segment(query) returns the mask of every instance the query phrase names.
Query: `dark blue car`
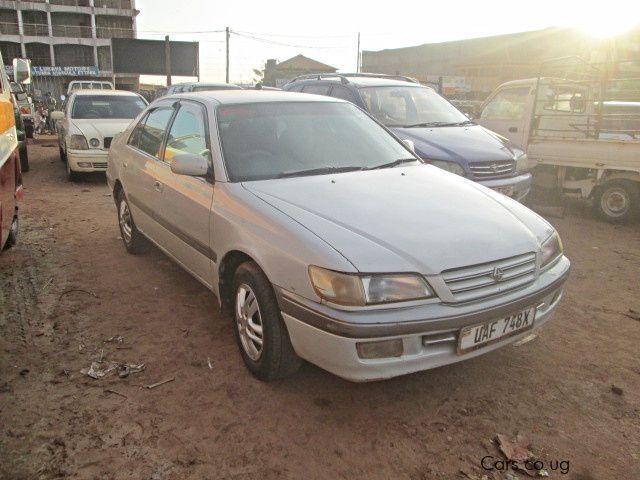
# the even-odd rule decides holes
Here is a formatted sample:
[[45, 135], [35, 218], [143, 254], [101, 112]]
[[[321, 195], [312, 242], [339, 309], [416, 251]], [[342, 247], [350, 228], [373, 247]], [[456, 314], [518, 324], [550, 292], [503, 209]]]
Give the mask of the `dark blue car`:
[[531, 177], [525, 152], [504, 138], [473, 122], [430, 87], [423, 86], [409, 78], [374, 74], [321, 74], [298, 77], [284, 86], [283, 90], [331, 96], [350, 101], [369, 113], [403, 140], [411, 140], [416, 153], [424, 160], [448, 171], [470, 179], [519, 200], [523, 199], [530, 190]]

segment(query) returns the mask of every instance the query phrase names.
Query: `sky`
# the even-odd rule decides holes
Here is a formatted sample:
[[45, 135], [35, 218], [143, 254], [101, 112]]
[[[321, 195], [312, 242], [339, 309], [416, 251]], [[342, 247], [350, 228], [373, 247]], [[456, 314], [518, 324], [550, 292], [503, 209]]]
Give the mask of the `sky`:
[[[253, 82], [255, 76], [253, 69], [262, 69], [267, 59], [274, 58], [280, 61], [301, 54], [333, 66], [344, 72], [355, 71], [357, 59], [357, 34], [361, 32], [361, 50], [376, 50], [540, 29], [555, 26], [575, 27], [598, 37], [604, 37], [629, 30], [640, 22], [640, 0], [609, 0], [600, 3], [593, 0], [477, 1], [460, 0], [454, 1], [405, 0], [401, 2], [330, 0], [315, 2], [279, 0], [273, 2], [250, 0], [222, 2], [207, 0], [136, 0], [138, 38], [161, 39], [168, 33], [172, 40], [200, 41], [201, 81], [225, 81], [225, 27], [229, 27], [233, 33], [230, 38], [230, 82], [235, 83]], [[163, 77], [145, 77], [152, 83], [164, 83]]]

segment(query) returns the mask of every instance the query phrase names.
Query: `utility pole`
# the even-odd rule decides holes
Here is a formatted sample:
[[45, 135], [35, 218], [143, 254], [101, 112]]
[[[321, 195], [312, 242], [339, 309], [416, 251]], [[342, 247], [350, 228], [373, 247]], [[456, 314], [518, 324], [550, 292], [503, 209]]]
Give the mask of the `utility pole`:
[[357, 41], [357, 58], [356, 73], [359, 73], [360, 71], [361, 60], [360, 43], [360, 32], [358, 32]]
[[165, 38], [165, 64], [166, 80], [167, 86], [171, 86], [172, 82], [171, 77], [172, 74], [171, 69], [171, 61], [170, 42], [168, 34]]
[[228, 85], [229, 81], [229, 48], [230, 32], [229, 27], [226, 27], [226, 82]]

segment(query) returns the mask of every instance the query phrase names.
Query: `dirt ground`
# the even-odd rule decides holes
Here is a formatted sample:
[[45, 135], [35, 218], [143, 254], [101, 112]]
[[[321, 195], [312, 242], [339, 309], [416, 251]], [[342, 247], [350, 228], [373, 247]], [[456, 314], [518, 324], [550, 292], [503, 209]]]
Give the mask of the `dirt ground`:
[[[230, 319], [220, 314], [214, 296], [156, 249], [139, 257], [126, 254], [118, 234], [115, 207], [101, 175], [74, 184], [67, 182], [54, 137], [46, 137], [29, 146], [32, 171], [25, 174], [26, 196], [22, 210], [19, 245], [0, 256], [0, 478], [8, 480], [64, 478], [81, 479], [400, 479], [519, 478], [513, 470], [482, 470], [482, 457], [501, 459], [494, 441], [496, 434], [528, 436], [534, 456], [542, 461], [552, 478], [589, 479], [640, 479], [640, 323], [628, 309], [640, 311], [640, 223], [615, 227], [594, 219], [586, 206], [572, 205], [562, 218], [548, 218], [560, 231], [574, 268], [557, 315], [531, 343], [512, 346], [466, 362], [378, 383], [351, 384], [308, 364], [288, 380], [266, 385], [254, 379], [243, 366], [234, 338]], [[144, 372], [95, 380], [79, 373], [102, 356], [103, 360], [146, 364]], [[169, 378], [176, 379], [151, 390], [142, 387]]]

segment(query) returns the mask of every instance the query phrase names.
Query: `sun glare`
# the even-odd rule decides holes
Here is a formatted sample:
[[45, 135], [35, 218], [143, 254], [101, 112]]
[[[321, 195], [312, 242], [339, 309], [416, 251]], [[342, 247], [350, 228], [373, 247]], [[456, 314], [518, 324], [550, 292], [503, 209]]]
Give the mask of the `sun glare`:
[[640, 23], [638, 23], [636, 18], [626, 20], [622, 17], [612, 18], [607, 18], [606, 16], [601, 18], [594, 18], [580, 24], [574, 26], [588, 34], [596, 38], [604, 39], [614, 37], [630, 31], [635, 27], [640, 27]]

